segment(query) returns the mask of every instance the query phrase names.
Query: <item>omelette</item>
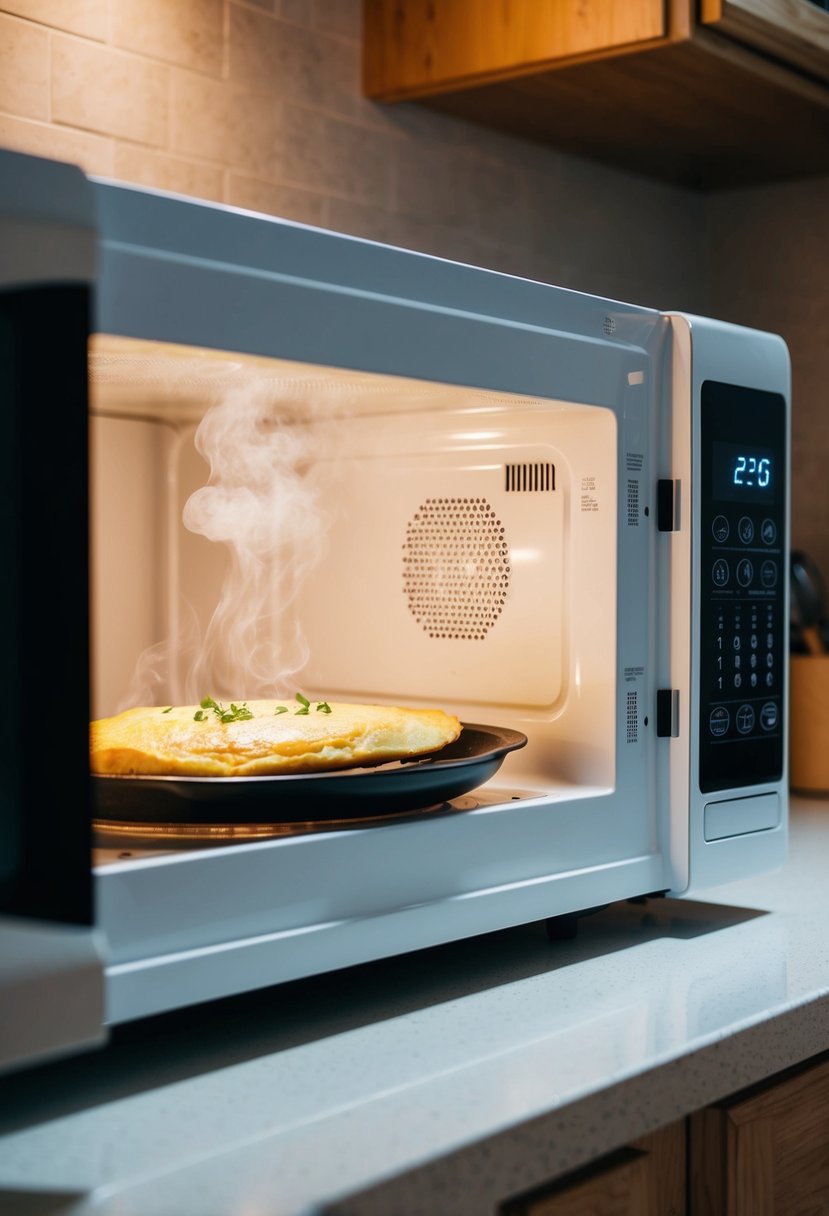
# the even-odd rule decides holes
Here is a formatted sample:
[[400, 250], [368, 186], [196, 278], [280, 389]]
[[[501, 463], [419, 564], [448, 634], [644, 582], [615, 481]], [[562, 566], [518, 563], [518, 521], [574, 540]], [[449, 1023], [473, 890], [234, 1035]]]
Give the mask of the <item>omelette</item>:
[[375, 765], [424, 755], [440, 750], [461, 735], [459, 719], [438, 709], [420, 709], [309, 700], [299, 693], [294, 701], [281, 702], [260, 700], [224, 705], [207, 696], [198, 706], [133, 708], [114, 716], [90, 723], [90, 765], [92, 773], [107, 775], [169, 775], [197, 777], [267, 776], [312, 773]]

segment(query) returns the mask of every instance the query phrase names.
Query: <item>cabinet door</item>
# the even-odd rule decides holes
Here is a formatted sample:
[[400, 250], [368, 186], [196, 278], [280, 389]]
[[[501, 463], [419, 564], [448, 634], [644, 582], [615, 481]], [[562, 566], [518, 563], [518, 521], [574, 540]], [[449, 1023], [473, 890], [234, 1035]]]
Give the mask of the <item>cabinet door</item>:
[[690, 1122], [690, 1216], [819, 1216], [829, 1212], [829, 1057], [786, 1078], [692, 1115]]
[[579, 4], [557, 0], [479, 0], [364, 0], [364, 84], [367, 95], [385, 100], [421, 96], [474, 83], [504, 79], [652, 43], [667, 36], [670, 7], [662, 0], [580, 0]]
[[502, 1206], [499, 1216], [684, 1216], [686, 1184], [685, 1123], [680, 1122], [643, 1137], [624, 1149], [575, 1174], [512, 1200]]
[[700, 20], [703, 25], [736, 41], [753, 47], [820, 80], [829, 81], [829, 13], [812, 0], [700, 0]]

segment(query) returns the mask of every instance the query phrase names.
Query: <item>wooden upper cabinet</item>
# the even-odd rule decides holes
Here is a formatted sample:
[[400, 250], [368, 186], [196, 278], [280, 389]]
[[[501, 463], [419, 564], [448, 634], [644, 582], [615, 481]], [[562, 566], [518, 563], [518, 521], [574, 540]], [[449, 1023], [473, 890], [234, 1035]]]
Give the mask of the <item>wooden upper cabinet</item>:
[[365, 89], [369, 96], [390, 100], [417, 97], [463, 85], [484, 83], [523, 74], [554, 69], [562, 65], [659, 42], [668, 36], [668, 16], [664, 0], [578, 0], [530, 0], [508, 3], [501, 0], [364, 0], [365, 51]]
[[364, 0], [364, 92], [383, 102], [419, 100], [432, 108], [632, 171], [697, 188], [738, 186], [829, 171], [829, 14], [805, 0]]
[[761, 53], [795, 66], [818, 79], [829, 82], [829, 12], [808, 0], [700, 0], [700, 21], [703, 25], [736, 41], [756, 48]]

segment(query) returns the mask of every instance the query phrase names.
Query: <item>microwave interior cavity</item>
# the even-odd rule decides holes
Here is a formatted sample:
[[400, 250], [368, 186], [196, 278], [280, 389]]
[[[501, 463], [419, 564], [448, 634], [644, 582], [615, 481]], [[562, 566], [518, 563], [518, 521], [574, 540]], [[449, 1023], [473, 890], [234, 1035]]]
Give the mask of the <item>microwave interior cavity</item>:
[[531, 743], [510, 758], [511, 781], [532, 790], [613, 788], [615, 770], [617, 491], [617, 422], [612, 410], [590, 405], [96, 334], [90, 349], [93, 639], [92, 716], [105, 717], [134, 704], [190, 704], [207, 695], [237, 700], [305, 695], [328, 699], [445, 707], [466, 721], [496, 722], [526, 731]]

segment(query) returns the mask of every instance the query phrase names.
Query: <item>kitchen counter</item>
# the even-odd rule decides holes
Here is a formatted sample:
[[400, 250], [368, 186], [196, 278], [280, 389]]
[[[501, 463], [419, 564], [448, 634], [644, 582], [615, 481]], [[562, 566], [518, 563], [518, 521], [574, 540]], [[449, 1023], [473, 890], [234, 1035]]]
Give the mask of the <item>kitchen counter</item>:
[[708, 890], [704, 900], [650, 900], [617, 904], [581, 919], [576, 939], [549, 943], [543, 924], [511, 930], [120, 1027], [105, 1050], [6, 1077], [0, 1101], [0, 1212], [23, 1216], [288, 1216], [325, 1210], [343, 1216], [466, 1216], [492, 1212], [496, 1203], [586, 1163], [626, 1142], [829, 1048], [829, 799], [793, 799], [790, 856], [782, 871]]

